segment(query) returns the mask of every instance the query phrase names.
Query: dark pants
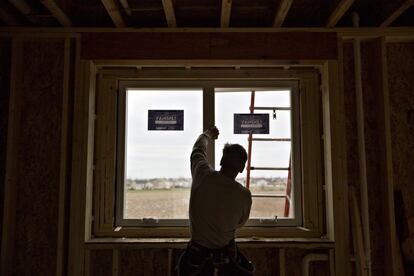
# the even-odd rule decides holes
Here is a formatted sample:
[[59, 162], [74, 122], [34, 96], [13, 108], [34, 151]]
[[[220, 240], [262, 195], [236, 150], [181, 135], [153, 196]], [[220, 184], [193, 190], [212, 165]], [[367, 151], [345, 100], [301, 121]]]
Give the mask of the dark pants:
[[185, 251], [181, 256], [177, 266], [178, 276], [188, 276], [192, 275], [203, 276], [220, 275], [224, 276], [241, 275], [253, 275], [254, 267], [239, 250], [233, 239], [226, 247], [215, 249], [210, 249], [200, 245], [192, 241], [189, 242]]

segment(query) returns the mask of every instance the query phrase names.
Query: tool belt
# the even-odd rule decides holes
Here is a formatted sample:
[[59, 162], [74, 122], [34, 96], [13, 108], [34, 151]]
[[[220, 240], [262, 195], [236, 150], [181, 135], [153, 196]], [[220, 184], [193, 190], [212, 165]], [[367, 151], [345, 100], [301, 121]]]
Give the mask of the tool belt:
[[192, 241], [189, 242], [185, 251], [180, 257], [177, 267], [178, 276], [213, 275], [253, 275], [254, 271], [254, 267], [250, 261], [240, 252], [234, 240], [232, 240], [227, 246], [217, 249], [211, 249], [203, 246]]

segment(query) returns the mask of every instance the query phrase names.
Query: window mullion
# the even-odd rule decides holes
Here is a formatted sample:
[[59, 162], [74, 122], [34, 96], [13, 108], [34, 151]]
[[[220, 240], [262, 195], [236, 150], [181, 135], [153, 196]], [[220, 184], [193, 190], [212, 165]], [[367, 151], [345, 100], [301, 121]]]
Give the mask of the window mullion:
[[[203, 130], [208, 130], [206, 129], [210, 128], [215, 125], [215, 112], [214, 105], [215, 107], [214, 100], [215, 102], [214, 94], [215, 92], [214, 87], [204, 87], [203, 90]], [[207, 148], [208, 154], [208, 160], [214, 169], [215, 167], [215, 143], [209, 143], [208, 150]]]

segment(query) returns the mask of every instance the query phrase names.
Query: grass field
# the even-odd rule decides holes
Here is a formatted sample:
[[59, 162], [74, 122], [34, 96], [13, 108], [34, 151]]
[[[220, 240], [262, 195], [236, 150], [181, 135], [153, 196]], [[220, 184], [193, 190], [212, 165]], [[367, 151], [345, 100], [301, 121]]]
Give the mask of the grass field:
[[[126, 207], [125, 218], [130, 219], [134, 219], [146, 217], [153, 217], [162, 219], [173, 218], [188, 218], [188, 209], [190, 189], [182, 189], [148, 190], [128, 191], [126, 194]], [[252, 210], [251, 211], [250, 218], [261, 217], [273, 217], [275, 216], [282, 217], [284, 208], [285, 200], [284, 198], [253, 198]], [[269, 193], [270, 191], [261, 192], [259, 191], [253, 191], [259, 193]], [[282, 191], [278, 191], [277, 193], [282, 193]]]

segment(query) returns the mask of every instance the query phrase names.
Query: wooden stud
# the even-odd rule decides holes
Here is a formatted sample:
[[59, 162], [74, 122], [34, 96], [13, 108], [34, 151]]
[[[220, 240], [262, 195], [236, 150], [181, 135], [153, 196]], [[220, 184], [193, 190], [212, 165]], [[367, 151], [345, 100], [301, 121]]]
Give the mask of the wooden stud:
[[389, 16], [380, 24], [380, 27], [387, 27], [393, 23], [401, 14], [413, 5], [414, 5], [414, 0], [406, 0], [406, 1], [402, 3], [403, 4]]
[[380, 50], [378, 59], [381, 66], [380, 72], [382, 80], [382, 89], [379, 90], [380, 108], [379, 120], [381, 137], [379, 137], [381, 152], [381, 168], [380, 172], [382, 175], [381, 179], [385, 180], [384, 182], [385, 202], [387, 211], [386, 216], [386, 221], [389, 228], [389, 237], [386, 237], [390, 244], [391, 250], [392, 274], [399, 276], [404, 275], [402, 262], [402, 258], [397, 235], [395, 219], [394, 198], [394, 176], [392, 160], [392, 141], [391, 134], [390, 111], [390, 106], [388, 82], [388, 77], [386, 41], [384, 37], [378, 39], [379, 46]]
[[62, 26], [67, 27], [73, 26], [72, 25], [72, 23], [70, 19], [58, 5], [55, 0], [40, 0], [40, 1], [51, 13], [59, 22]]
[[277, 10], [274, 21], [273, 27], [281, 27], [288, 13], [293, 2], [293, 0], [281, 0], [280, 4]]
[[169, 28], [174, 28], [177, 26], [176, 21], [175, 13], [173, 4], [172, 0], [162, 0], [162, 2], [167, 23]]
[[64, 59], [64, 65], [63, 88], [62, 104], [61, 131], [60, 162], [60, 171], [59, 194], [58, 224], [58, 231], [57, 235], [58, 239], [57, 244], [57, 256], [56, 275], [64, 275], [63, 266], [65, 251], [65, 213], [66, 208], [65, 201], [66, 196], [65, 194], [67, 182], [66, 183], [67, 175], [67, 153], [68, 137], [69, 95], [70, 94], [69, 85], [71, 66], [70, 46], [71, 42], [70, 38], [65, 38]]
[[4, 197], [2, 242], [1, 253], [1, 262], [0, 275], [12, 275], [14, 260], [15, 237], [16, 209], [16, 192], [18, 181], [18, 174], [17, 170], [18, 164], [19, 136], [20, 130], [22, 77], [23, 63], [23, 41], [19, 38], [15, 38], [12, 42], [11, 72], [9, 110], [6, 159]]
[[222, 0], [221, 15], [221, 26], [222, 28], [226, 28], [229, 27], [229, 26], [231, 15], [232, 0]]
[[351, 7], [355, 0], [342, 0], [342, 1], [338, 3], [335, 9], [331, 14], [328, 19], [326, 25], [327, 28], [332, 28], [336, 26], [336, 25], [342, 17], [349, 9]]
[[119, 250], [116, 248], [114, 248], [113, 251], [112, 269], [112, 276], [118, 276], [119, 274]]
[[328, 238], [335, 240], [335, 275], [350, 275], [349, 229], [348, 200], [348, 192], [346, 160], [345, 135], [344, 100], [342, 66], [343, 61], [342, 52], [342, 44], [338, 41], [339, 53], [339, 57], [338, 61], [327, 61], [323, 69], [323, 110], [325, 165], [325, 177], [327, 201], [327, 231]]
[[116, 27], [120, 28], [126, 26], [126, 24], [116, 3], [114, 0], [101, 0], [101, 1], [103, 4], [108, 13]]
[[[74, 102], [73, 141], [72, 152], [73, 150], [72, 163], [71, 202], [70, 211], [69, 242], [68, 275], [82, 275], [84, 271], [84, 242], [90, 238], [90, 223], [91, 217], [87, 216], [91, 203], [86, 201], [86, 197], [92, 185], [93, 171], [93, 154], [94, 148], [93, 143], [94, 137], [95, 81], [95, 72], [93, 63], [89, 61], [80, 61], [77, 54], [76, 76]], [[77, 50], [79, 54], [80, 42], [78, 40]]]
[[368, 276], [367, 270], [363, 269], [366, 267], [366, 262], [364, 245], [362, 229], [361, 218], [358, 201], [357, 200], [354, 187], [350, 186], [349, 191], [350, 216], [352, 224], [352, 233], [354, 248], [354, 252], [356, 256], [356, 272], [357, 276]]

